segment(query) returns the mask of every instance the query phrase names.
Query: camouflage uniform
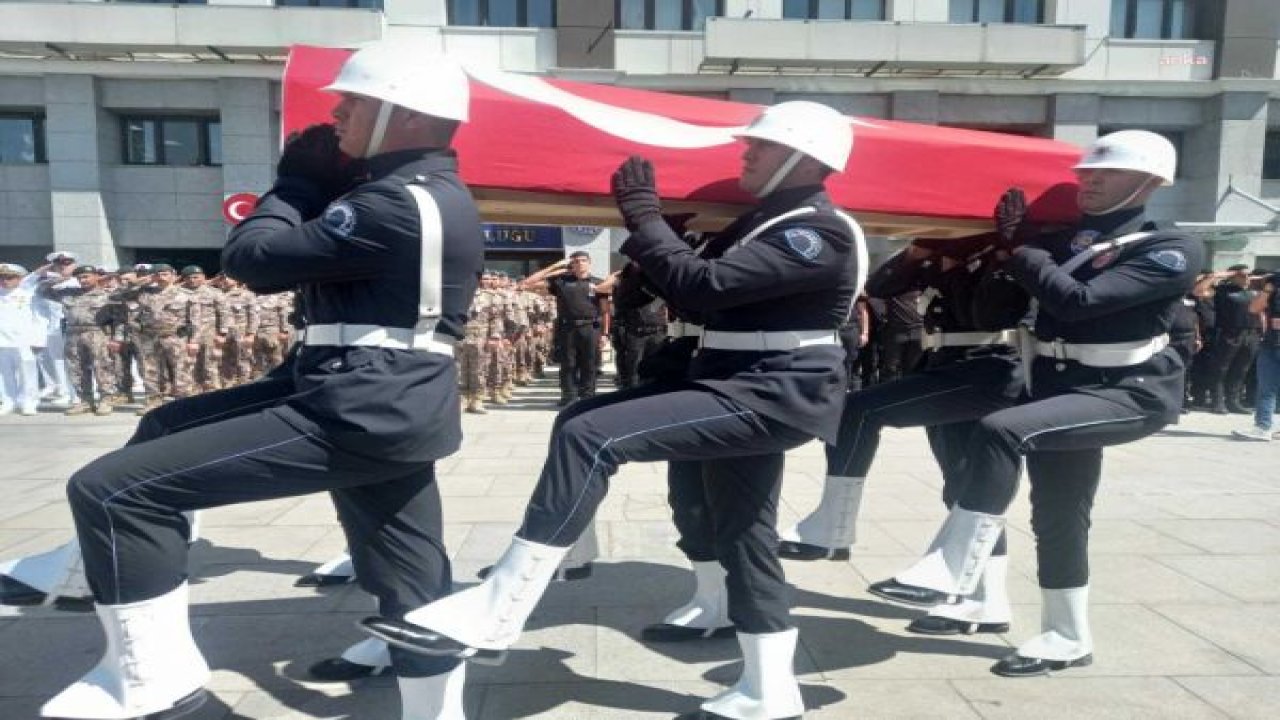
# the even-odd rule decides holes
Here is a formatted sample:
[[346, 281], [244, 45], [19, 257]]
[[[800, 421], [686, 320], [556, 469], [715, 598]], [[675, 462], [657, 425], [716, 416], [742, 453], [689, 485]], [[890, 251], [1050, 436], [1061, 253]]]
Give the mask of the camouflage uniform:
[[200, 308], [199, 313], [200, 323], [194, 327], [194, 335], [190, 340], [199, 346], [191, 366], [193, 382], [203, 391], [212, 391], [221, 388], [220, 368], [222, 352], [218, 342], [218, 334], [224, 322], [224, 294], [213, 286], [206, 284], [189, 291]]
[[[123, 322], [119, 305], [115, 303], [109, 291], [99, 288], [88, 290], [77, 287], [44, 290], [45, 297], [62, 303], [65, 328], [65, 354], [71, 381], [80, 400], [65, 412], [70, 415], [82, 414], [93, 410], [96, 414], [105, 415], [111, 412], [111, 401], [118, 393], [116, 373], [109, 345], [116, 326]], [[99, 395], [96, 401], [94, 392], [95, 385]]]
[[517, 330], [512, 342], [512, 380], [517, 385], [524, 386], [530, 384], [531, 378], [533, 348], [532, 327], [532, 319], [535, 314], [534, 309], [535, 296], [529, 291], [515, 289], [512, 295], [512, 307]]
[[254, 372], [257, 377], [281, 363], [288, 345], [287, 334], [290, 328], [288, 317], [292, 307], [292, 299], [290, 293], [280, 293], [258, 297], [259, 326], [254, 342]]
[[226, 387], [233, 387], [254, 379], [253, 354], [255, 337], [259, 329], [259, 309], [257, 296], [247, 288], [239, 287], [227, 291], [224, 298], [223, 312], [220, 317], [217, 333], [226, 338], [222, 347], [221, 379]]
[[200, 315], [201, 308], [190, 291], [175, 284], [163, 289], [155, 286], [144, 287], [138, 295], [142, 345], [146, 359], [146, 371], [144, 375], [148, 408], [158, 406], [165, 397], [180, 398], [192, 395], [191, 364], [185, 346], [202, 322]]
[[494, 295], [489, 291], [481, 289], [476, 292], [469, 313], [468, 321], [464, 329], [464, 338], [458, 349], [459, 376], [462, 395], [466, 403], [466, 411], [474, 413], [484, 413], [483, 395], [487, 389], [488, 359], [487, 345], [495, 326], [496, 318]]
[[112, 299], [117, 304], [120, 321], [116, 326], [113, 335], [113, 340], [120, 343], [120, 351], [115, 355], [117, 375], [118, 401], [123, 402], [132, 398], [134, 383], [132, 365], [136, 364], [138, 376], [145, 379], [147, 372], [139, 319], [141, 307], [136, 289], [127, 288], [113, 292]]
[[495, 308], [496, 318], [488, 346], [487, 400], [496, 404], [506, 404], [511, 398], [510, 338], [515, 328], [514, 314], [510, 297], [506, 291], [496, 289], [491, 291]]

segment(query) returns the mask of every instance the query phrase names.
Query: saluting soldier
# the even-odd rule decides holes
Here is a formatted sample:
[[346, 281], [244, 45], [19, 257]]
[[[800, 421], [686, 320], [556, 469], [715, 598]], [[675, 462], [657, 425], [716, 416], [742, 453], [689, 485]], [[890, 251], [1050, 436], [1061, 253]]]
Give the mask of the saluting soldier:
[[51, 280], [41, 284], [39, 292], [43, 297], [62, 304], [65, 329], [65, 347], [68, 370], [79, 400], [64, 412], [68, 415], [80, 415], [92, 412], [98, 415], [109, 415], [113, 409], [112, 402], [118, 392], [114, 363], [108, 346], [115, 329], [123, 320], [110, 292], [98, 285], [101, 277], [98, 268], [88, 265], [78, 265], [72, 274], [78, 285], [73, 287], [53, 287], [61, 280]]
[[282, 363], [288, 344], [290, 324], [289, 319], [291, 292], [276, 292], [269, 294], [256, 294], [259, 319], [258, 331], [254, 340], [254, 371], [259, 377]]
[[492, 274], [488, 269], [481, 274], [480, 288], [475, 294], [469, 309], [458, 357], [460, 385], [466, 411], [470, 413], [485, 414], [484, 395], [487, 391], [488, 357], [487, 347], [496, 320], [492, 295], [485, 287], [492, 284]]
[[187, 265], [180, 272], [182, 286], [190, 292], [199, 307], [199, 324], [195, 326], [191, 340], [197, 345], [191, 372], [194, 389], [206, 392], [220, 388], [221, 347], [218, 340], [219, 328], [225, 323], [224, 294], [209, 282], [203, 268], [197, 265]]
[[138, 411], [140, 415], [162, 404], [166, 399], [186, 397], [192, 393], [191, 361], [199, 347], [193, 337], [201, 321], [200, 306], [189, 291], [177, 284], [177, 276], [171, 264], [152, 264], [150, 277], [151, 284], [142, 288], [137, 295], [139, 306], [139, 321], [142, 342], [148, 353], [147, 372], [144, 376], [147, 398], [145, 406]]

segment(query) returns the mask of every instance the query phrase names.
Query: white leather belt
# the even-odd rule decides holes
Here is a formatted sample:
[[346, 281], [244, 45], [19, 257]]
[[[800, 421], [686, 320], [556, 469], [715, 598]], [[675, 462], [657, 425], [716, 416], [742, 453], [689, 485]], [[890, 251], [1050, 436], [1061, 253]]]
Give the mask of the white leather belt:
[[308, 346], [357, 346], [408, 349], [440, 354], [453, 357], [456, 340], [449, 336], [436, 334], [433, 329], [419, 330], [412, 328], [396, 328], [373, 325], [340, 323], [307, 326], [302, 342]]
[[924, 333], [922, 340], [922, 349], [927, 350], [933, 350], [945, 347], [958, 347], [1000, 345], [1015, 346], [1017, 341], [1017, 331], [1013, 329], [999, 331], [983, 331], [940, 333]]
[[703, 327], [697, 324], [680, 321], [675, 321], [667, 325], [667, 336], [671, 338], [702, 337], [703, 333]]
[[1069, 343], [1058, 340], [1048, 342], [1040, 340], [1035, 341], [1035, 355], [1060, 359], [1073, 360], [1087, 366], [1103, 368], [1132, 366], [1145, 362], [1168, 346], [1169, 336], [1165, 334], [1148, 340], [1117, 343], [1093, 344]]
[[788, 351], [803, 347], [823, 345], [839, 345], [840, 342], [835, 330], [758, 331], [754, 332], [740, 332], [704, 330], [700, 347], [710, 349], [752, 351]]

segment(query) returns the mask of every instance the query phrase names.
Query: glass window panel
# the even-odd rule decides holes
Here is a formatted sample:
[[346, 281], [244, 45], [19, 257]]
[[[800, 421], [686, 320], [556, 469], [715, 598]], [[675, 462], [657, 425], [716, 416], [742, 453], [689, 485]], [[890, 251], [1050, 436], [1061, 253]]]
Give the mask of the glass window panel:
[[784, 0], [783, 5], [783, 17], [791, 19], [809, 19], [809, 0]]
[[949, 21], [953, 23], [970, 23], [974, 21], [975, 3], [978, 0], [951, 0], [949, 7]]
[[163, 130], [163, 163], [167, 165], [180, 166], [191, 166], [200, 164], [201, 160], [199, 128], [199, 121], [170, 119], [164, 121]]
[[487, 25], [498, 27], [514, 27], [519, 26], [519, 15], [518, 0], [488, 0], [487, 9]]
[[684, 0], [654, 0], [654, 17], [653, 30], [682, 30]]
[[1176, 39], [1191, 39], [1196, 37], [1195, 12], [1195, 3], [1191, 0], [1170, 0], [1170, 28], [1169, 37]]
[[1111, 28], [1110, 32], [1113, 37], [1126, 37], [1126, 20], [1128, 16], [1128, 0], [1112, 0], [1111, 11]]
[[527, 0], [527, 25], [531, 27], [552, 27], [554, 24], [554, 0]]
[[643, 29], [646, 27], [645, 20], [645, 0], [619, 0], [619, 27], [622, 29]]
[[982, 22], [997, 23], [1005, 21], [1005, 0], [978, 0], [978, 14], [977, 21]]
[[480, 13], [479, 4], [480, 0], [451, 0], [450, 5], [450, 23], [454, 25], [475, 26], [480, 25]]
[[716, 0], [690, 0], [691, 9], [690, 30], [698, 31], [705, 31], [706, 19], [717, 15], [717, 4]]
[[1280, 179], [1280, 132], [1274, 131], [1266, 132], [1264, 148], [1263, 179], [1276, 180]]
[[844, 0], [818, 0], [817, 7], [817, 19], [845, 19], [845, 15], [846, 5]]
[[1135, 27], [1132, 37], [1139, 38], [1160, 38], [1162, 34], [1164, 0], [1137, 0]]
[[1013, 14], [1009, 21], [1017, 23], [1035, 24], [1041, 22], [1041, 8], [1043, 4], [1043, 0], [1014, 0], [1012, 10]]
[[126, 121], [125, 130], [125, 159], [127, 163], [138, 164], [156, 164], [158, 160], [156, 153], [156, 122], [149, 120], [130, 119]]
[[30, 164], [38, 162], [37, 153], [37, 124], [33, 118], [8, 118], [0, 117], [0, 164]]
[[884, 0], [853, 0], [851, 11], [851, 18], [858, 20], [881, 20], [885, 19], [884, 6]]
[[208, 163], [212, 165], [222, 165], [222, 144], [221, 125], [220, 121], [212, 121], [207, 124], [208, 148]]

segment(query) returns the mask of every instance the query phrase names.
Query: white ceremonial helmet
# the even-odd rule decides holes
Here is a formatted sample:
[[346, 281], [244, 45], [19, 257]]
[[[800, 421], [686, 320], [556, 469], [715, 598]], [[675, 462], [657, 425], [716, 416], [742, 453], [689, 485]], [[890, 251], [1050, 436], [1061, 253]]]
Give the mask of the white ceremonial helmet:
[[1173, 186], [1177, 164], [1177, 152], [1171, 141], [1156, 133], [1144, 130], [1121, 130], [1102, 136], [1090, 145], [1074, 169], [1116, 169], [1140, 172], [1159, 178], [1162, 186]]
[[350, 93], [370, 97], [420, 113], [465, 123], [469, 116], [469, 83], [466, 73], [458, 63], [450, 58], [416, 49], [402, 42], [380, 41], [359, 49], [343, 65], [336, 79], [322, 90], [337, 93]]
[[845, 168], [853, 146], [854, 134], [850, 119], [829, 106], [809, 101], [789, 101], [768, 107], [743, 131], [735, 135], [741, 138], [755, 138], [781, 144], [815, 159], [833, 171], [842, 172]]

